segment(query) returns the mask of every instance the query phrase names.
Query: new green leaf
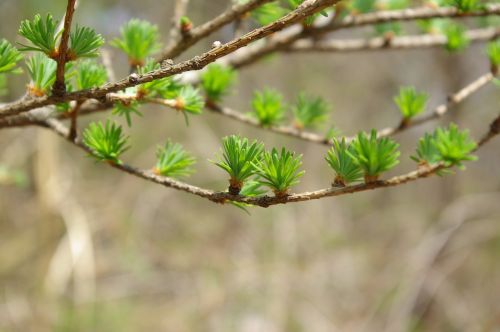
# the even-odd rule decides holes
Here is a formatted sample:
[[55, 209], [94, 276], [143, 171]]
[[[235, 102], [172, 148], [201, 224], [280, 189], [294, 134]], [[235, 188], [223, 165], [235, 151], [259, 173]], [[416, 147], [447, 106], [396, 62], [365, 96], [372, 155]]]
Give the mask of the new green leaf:
[[70, 42], [68, 51], [67, 56], [67, 61], [75, 60], [79, 58], [90, 57], [96, 57], [99, 55], [98, 50], [104, 43], [104, 38], [100, 34], [96, 33], [94, 29], [87, 27], [80, 27], [77, 25], [75, 29], [70, 33]]
[[427, 94], [422, 92], [417, 92], [414, 87], [401, 87], [399, 93], [400, 94], [393, 99], [405, 119], [410, 119], [423, 112], [425, 109], [427, 101]]
[[172, 143], [169, 139], [164, 146], [158, 146], [156, 155], [157, 159], [156, 165], [154, 169], [154, 173], [161, 175], [175, 178], [188, 176], [194, 172], [192, 167], [196, 161], [194, 157], [189, 153], [178, 143]]
[[203, 90], [204, 90], [208, 100], [212, 102], [219, 102], [224, 96], [228, 94], [232, 85], [236, 79], [237, 75], [235, 71], [231, 68], [217, 63], [212, 64], [208, 65], [206, 70], [202, 74], [201, 78]]
[[91, 154], [100, 161], [106, 161], [118, 164], [122, 163], [119, 159], [120, 155], [128, 149], [127, 143], [128, 137], [124, 137], [121, 126], [118, 125], [107, 120], [105, 125], [99, 122], [100, 123], [91, 122], [83, 133], [83, 143], [91, 150]]
[[0, 43], [0, 73], [19, 72], [19, 69], [16, 69], [17, 62], [18, 62], [23, 58], [19, 51], [6, 40], [1, 38]]
[[328, 103], [320, 97], [311, 96], [303, 93], [301, 93], [298, 98], [296, 103], [293, 107], [292, 110], [294, 117], [295, 126], [300, 129], [307, 128], [314, 128], [326, 121], [328, 117], [329, 107]]
[[366, 184], [377, 180], [381, 173], [385, 172], [391, 169], [399, 163], [398, 159], [400, 154], [398, 150], [399, 144], [387, 137], [382, 138], [378, 138], [376, 130], [372, 130], [370, 134], [361, 131], [351, 143], [353, 150], [347, 152], [363, 170]]
[[222, 157], [217, 161], [213, 161], [213, 163], [228, 173], [230, 177], [229, 184], [230, 182], [229, 192], [233, 194], [238, 194], [240, 191], [245, 181], [255, 174], [255, 167], [254, 163], [260, 159], [264, 147], [263, 144], [256, 141], [250, 142], [247, 138], [243, 138], [235, 135], [231, 135], [223, 138]]
[[451, 52], [464, 50], [468, 46], [470, 41], [466, 34], [466, 29], [461, 25], [454, 23], [449, 23], [445, 29], [445, 33], [447, 40], [446, 49]]
[[258, 91], [254, 93], [254, 96], [252, 102], [252, 107], [253, 111], [252, 115], [257, 119], [262, 126], [271, 126], [279, 124], [283, 119], [285, 115], [285, 108], [283, 104], [283, 99], [282, 95], [275, 91], [270, 89], [267, 89], [261, 92]]
[[136, 19], [132, 19], [121, 28], [121, 38], [117, 38], [112, 41], [110, 45], [117, 47], [127, 54], [130, 64], [135, 67], [144, 65], [146, 58], [155, 52], [160, 48], [158, 27], [146, 21]]
[[288, 195], [289, 189], [293, 186], [299, 183], [299, 179], [304, 175], [305, 171], [300, 171], [299, 169], [302, 164], [302, 155], [295, 155], [295, 153], [288, 151], [283, 147], [280, 152], [274, 148], [269, 152], [267, 151], [263, 153], [261, 160], [254, 163], [258, 176], [257, 180], [263, 185], [272, 189], [276, 196], [281, 197]]
[[325, 159], [331, 168], [335, 171], [336, 175], [333, 185], [336, 186], [345, 186], [351, 183], [359, 181], [363, 178], [363, 171], [356, 161], [354, 160], [352, 156], [355, 152], [352, 146], [346, 142], [344, 137], [340, 142], [334, 137], [332, 140], [333, 145], [328, 152]]
[[57, 33], [57, 28], [58, 22], [53, 20], [52, 15], [48, 14], [44, 21], [39, 14], [34, 17], [33, 21], [27, 20], [22, 21], [19, 31], [19, 34], [31, 42], [31, 45], [20, 44], [23, 46], [22, 51], [39, 51], [44, 53], [51, 58], [57, 57], [57, 44], [61, 31]]
[[38, 53], [33, 56], [27, 59], [26, 63], [28, 69], [28, 73], [31, 79], [31, 82], [28, 86], [28, 92], [30, 95], [40, 97], [48, 94], [51, 88], [55, 81], [57, 64], [56, 61], [53, 60], [40, 53]]
[[92, 60], [88, 59], [78, 63], [78, 66], [76, 72], [76, 88], [79, 90], [84, 90], [93, 88], [98, 87], [106, 83], [108, 79], [107, 74], [105, 67], [99, 64]]

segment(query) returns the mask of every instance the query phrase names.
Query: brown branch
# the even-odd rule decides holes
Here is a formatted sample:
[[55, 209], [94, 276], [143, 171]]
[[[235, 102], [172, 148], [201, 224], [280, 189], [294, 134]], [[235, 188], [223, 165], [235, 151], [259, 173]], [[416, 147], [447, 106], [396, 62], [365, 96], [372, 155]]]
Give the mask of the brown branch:
[[[443, 46], [447, 44], [447, 38], [445, 35], [423, 34], [425, 35], [406, 36], [394, 37], [390, 38], [378, 37], [367, 39], [362, 38], [358, 39], [332, 40], [317, 40], [305, 39], [299, 40], [285, 49], [286, 52], [332, 52], [336, 53], [365, 51], [394, 50], [424, 48]], [[500, 34], [500, 28], [486, 28], [480, 29], [470, 30], [466, 32], [468, 39], [472, 42], [488, 41], [497, 38]]]
[[79, 111], [82, 105], [82, 101], [77, 101], [76, 104], [70, 112], [70, 124], [69, 139], [71, 140], [75, 140], [78, 134], [77, 121]]
[[265, 3], [272, 1], [273, 0], [252, 0], [242, 4], [236, 4], [212, 20], [200, 26], [193, 29], [188, 35], [178, 36], [174, 43], [171, 43], [162, 53], [157, 60], [159, 62], [179, 56], [184, 51], [202, 39], [208, 36], [222, 27], [234, 21], [243, 15], [255, 9]]
[[[150, 171], [142, 170], [125, 164], [107, 163], [112, 167], [145, 180], [205, 198], [217, 203], [225, 203], [229, 201], [244, 203], [262, 207], [268, 207], [274, 205], [307, 201], [376, 189], [396, 186], [428, 177], [443, 169], [448, 168], [441, 164], [427, 167], [423, 167], [403, 175], [393, 177], [387, 180], [382, 180], [369, 183], [365, 183], [341, 188], [333, 187], [310, 192], [306, 192], [284, 196], [268, 196], [248, 197], [237, 195], [233, 195], [226, 192], [218, 192], [211, 190], [202, 188], [169, 178], [157, 175]], [[39, 125], [49, 128], [72, 143], [91, 154], [93, 152], [81, 142], [69, 139], [69, 131], [62, 123], [55, 119], [51, 119]], [[478, 143], [479, 148], [488, 141]]]
[[133, 74], [126, 78], [114, 83], [109, 83], [101, 87], [92, 89], [79, 91], [68, 93], [63, 96], [47, 96], [36, 98], [26, 101], [20, 101], [5, 105], [4, 107], [0, 108], [0, 118], [21, 113], [26, 112], [32, 109], [73, 100], [102, 99], [109, 93], [119, 91], [130, 87], [193, 70], [200, 70], [210, 63], [245, 46], [255, 41], [266, 37], [289, 26], [301, 21], [305, 18], [330, 6], [336, 3], [339, 0], [307, 0], [295, 10], [289, 13], [280, 19], [270, 24], [252, 31], [244, 35], [229, 42], [193, 58], [173, 66], [169, 66], [141, 75], [137, 74]]
[[58, 96], [63, 96], [66, 91], [65, 78], [65, 65], [68, 59], [67, 58], [68, 43], [70, 35], [71, 25], [72, 20], [75, 9], [76, 0], [68, 0], [66, 12], [64, 20], [64, 25], [60, 43], [58, 49], [57, 64], [56, 75], [56, 79], [54, 84], [52, 90], [53, 95]]
[[181, 30], [180, 20], [185, 14], [186, 13], [189, 2], [189, 0], [175, 0], [174, 13], [172, 17], [171, 28], [169, 35], [170, 35], [170, 41], [172, 44], [175, 43], [178, 38], [182, 37]]
[[399, 10], [394, 10], [380, 11], [348, 16], [341, 20], [317, 29], [315, 32], [320, 33], [343, 29], [390, 22], [440, 18], [456, 18], [460, 19], [470, 17], [478, 17], [500, 15], [500, 4], [494, 3], [485, 4], [483, 8], [469, 12], [460, 12], [457, 8], [453, 7], [432, 8], [428, 7], [411, 8]]
[[302, 130], [298, 130], [297, 128], [290, 126], [264, 126], [260, 124], [258, 120], [245, 114], [241, 112], [236, 111], [227, 107], [223, 107], [216, 105], [208, 103], [207, 105], [207, 109], [213, 112], [252, 126], [280, 134], [293, 137], [307, 141], [317, 143], [328, 145], [331, 143], [326, 137], [315, 133]]
[[[394, 127], [387, 127], [378, 131], [379, 137], [391, 136], [415, 126], [420, 125], [444, 116], [451, 108], [459, 104], [472, 95], [487, 84], [492, 81], [494, 77], [492, 73], [486, 73], [478, 78], [447, 98], [447, 102], [434, 108], [432, 112], [415, 119], [405, 122], [404, 126], [399, 125]], [[302, 131], [290, 126], [263, 126], [255, 119], [243, 113], [235, 111], [229, 108], [211, 104], [207, 104], [207, 108], [211, 111], [249, 125], [268, 130], [272, 132], [289, 136], [315, 143], [330, 145], [331, 141], [324, 135], [317, 134], [312, 132]], [[351, 141], [355, 137], [346, 137], [346, 141]]]
[[[327, 32], [354, 27], [385, 22], [391, 22], [400, 20], [407, 21], [409, 20], [438, 18], [448, 17], [458, 19], [475, 16], [480, 16], [497, 15], [500, 11], [500, 5], [496, 4], [487, 4], [484, 9], [467, 13], [457, 13], [456, 8], [442, 8], [432, 9], [427, 7], [423, 7], [411, 9], [387, 11], [381, 11], [373, 13], [362, 14], [354, 16], [349, 16], [340, 21], [335, 19], [326, 24], [316, 26], [290, 34], [281, 33], [268, 40], [266, 44], [248, 48], [243, 52], [235, 53], [228, 58], [227, 63], [235, 68], [241, 68], [252, 64], [266, 56], [278, 51], [284, 50], [290, 45], [301, 38], [312, 37], [316, 39]], [[361, 41], [357, 40], [356, 44]], [[361, 47], [359, 46], [350, 46], [353, 47]]]
[[478, 146], [482, 146], [488, 142], [497, 135], [499, 135], [500, 133], [500, 115], [498, 115], [496, 119], [490, 124], [490, 128], [488, 132], [479, 140]]

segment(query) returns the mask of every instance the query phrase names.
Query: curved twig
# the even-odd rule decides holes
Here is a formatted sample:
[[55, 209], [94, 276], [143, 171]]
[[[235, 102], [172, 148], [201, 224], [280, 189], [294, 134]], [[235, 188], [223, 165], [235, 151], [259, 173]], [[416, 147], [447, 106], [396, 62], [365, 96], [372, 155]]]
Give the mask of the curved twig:
[[[140, 178], [171, 188], [189, 193], [209, 200], [218, 203], [224, 203], [228, 201], [238, 202], [263, 207], [268, 207], [274, 205], [307, 201], [376, 189], [396, 186], [428, 177], [443, 169], [448, 168], [441, 164], [426, 167], [422, 167], [416, 170], [399, 176], [395, 176], [390, 179], [338, 188], [334, 187], [308, 192], [293, 194], [286, 196], [269, 196], [247, 197], [239, 195], [233, 195], [226, 192], [219, 192], [191, 185], [174, 179], [161, 176], [155, 174], [151, 171], [142, 170], [126, 164], [107, 163], [112, 167]], [[81, 142], [69, 139], [69, 130], [62, 123], [55, 119], [50, 119], [39, 125], [49, 128], [73, 144], [90, 153], [90, 149]], [[489, 140], [478, 142], [477, 149], [483, 145]], [[490, 125], [490, 133], [493, 126], [494, 125]], [[499, 121], [497, 117], [494, 123]]]

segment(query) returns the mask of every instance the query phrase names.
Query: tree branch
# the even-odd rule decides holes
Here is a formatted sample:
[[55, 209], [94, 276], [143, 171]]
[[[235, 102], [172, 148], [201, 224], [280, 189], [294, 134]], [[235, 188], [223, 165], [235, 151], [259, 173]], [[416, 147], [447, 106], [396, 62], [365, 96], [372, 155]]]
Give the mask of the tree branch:
[[[393, 177], [387, 180], [383, 180], [344, 187], [333, 187], [310, 192], [306, 192], [284, 196], [269, 196], [247, 197], [239, 195], [233, 195], [226, 192], [219, 192], [195, 186], [169, 178], [157, 175], [150, 171], [142, 170], [125, 164], [107, 163], [112, 167], [145, 180], [211, 200], [217, 203], [225, 203], [229, 201], [244, 203], [256, 206], [267, 207], [274, 205], [300, 202], [307, 201], [376, 189], [396, 186], [428, 177], [443, 169], [448, 168], [441, 164], [427, 167], [422, 167], [414, 171], [398, 176]], [[50, 119], [40, 125], [50, 129], [73, 144], [86, 151], [91, 154], [90, 149], [80, 142], [69, 139], [69, 131], [62, 123], [55, 119]], [[476, 150], [489, 141], [491, 139], [479, 142]], [[494, 122], [499, 122], [498, 117]]]
[[[443, 35], [424, 34], [426, 35], [406, 36], [394, 37], [390, 38], [378, 37], [367, 39], [326, 40], [319, 40], [303, 39], [297, 41], [285, 49], [286, 52], [350, 52], [365, 51], [410, 49], [443, 46], [447, 44], [447, 37]], [[470, 30], [465, 33], [471, 42], [488, 41], [497, 38], [500, 34], [500, 28], [487, 28], [481, 29]]]
[[372, 24], [402, 20], [406, 21], [410, 20], [438, 18], [448, 17], [457, 19], [480, 16], [497, 15], [500, 10], [500, 6], [494, 3], [485, 5], [485, 9], [466, 13], [457, 13], [456, 8], [441, 8], [433, 9], [426, 7], [421, 7], [412, 9], [385, 11], [381, 11], [373, 13], [362, 14], [354, 16], [348, 16], [342, 20], [334, 20], [322, 25], [311, 27], [305, 30], [299, 30], [293, 33], [288, 33], [282, 32], [274, 36], [263, 45], [258, 45], [245, 49], [245, 51], [233, 54], [226, 60], [227, 64], [235, 68], [241, 68], [252, 64], [264, 57], [277, 51], [283, 50], [296, 41], [303, 38], [312, 37], [317, 40], [322, 35], [331, 31]]
[[343, 29], [390, 22], [440, 18], [459, 18], [491, 16], [500, 14], [500, 4], [496, 3], [487, 3], [483, 8], [469, 12], [462, 12], [454, 7], [431, 8], [427, 7], [411, 8], [399, 10], [394, 10], [380, 11], [356, 15], [350, 15], [341, 20], [315, 30], [316, 33], [321, 33]]
[[208, 36], [222, 27], [234, 21], [239, 17], [255, 9], [265, 3], [272, 1], [273, 0], [252, 0], [242, 4], [237, 4], [228, 9], [227, 11], [221, 14], [212, 20], [192, 30], [189, 35], [177, 37], [174, 43], [171, 43], [162, 53], [157, 60], [159, 62], [179, 56], [184, 51], [195, 44], [200, 40]]
[[56, 96], [63, 96], [66, 91], [65, 80], [65, 65], [67, 61], [67, 57], [68, 43], [70, 35], [71, 25], [72, 20], [75, 9], [76, 0], [68, 0], [66, 12], [64, 20], [64, 25], [60, 43], [58, 49], [58, 53], [56, 75], [56, 79], [52, 89], [52, 93]]
[[134, 74], [126, 78], [114, 83], [110, 83], [98, 88], [67, 93], [63, 96], [47, 96], [36, 98], [29, 100], [23, 100], [6, 105], [0, 109], [0, 118], [21, 113], [26, 112], [32, 109], [55, 104], [74, 100], [97, 99], [103, 99], [106, 94], [119, 91], [134, 86], [162, 78], [171, 76], [188, 71], [201, 69], [220, 58], [237, 50], [257, 40], [264, 38], [293, 24], [301, 21], [305, 18], [330, 6], [338, 2], [338, 0], [310, 0], [305, 2], [295, 10], [291, 12], [282, 18], [270, 24], [252, 31], [244, 35], [229, 42], [193, 58], [173, 66], [169, 66], [142, 75]]

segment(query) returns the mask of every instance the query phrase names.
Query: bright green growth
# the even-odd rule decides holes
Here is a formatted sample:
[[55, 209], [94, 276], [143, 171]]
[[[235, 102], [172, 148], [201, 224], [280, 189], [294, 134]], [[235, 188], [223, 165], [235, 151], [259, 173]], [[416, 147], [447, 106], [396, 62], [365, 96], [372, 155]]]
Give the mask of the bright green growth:
[[304, 175], [305, 171], [299, 171], [299, 169], [302, 164], [302, 155], [295, 155], [295, 153], [288, 151], [283, 147], [280, 153], [277, 149], [273, 148], [271, 152], [265, 151], [261, 160], [254, 163], [258, 176], [258, 181], [263, 185], [272, 189], [276, 196], [281, 197], [288, 195], [289, 188], [299, 183], [299, 179]]
[[231, 68], [217, 63], [212, 64], [208, 65], [206, 70], [202, 74], [201, 78], [202, 82], [202, 86], [206, 94], [208, 100], [212, 102], [219, 102], [224, 96], [228, 94], [232, 85], [236, 79], [237, 75], [235, 71]]
[[481, 3], [477, 0], [449, 0], [448, 3], [454, 7], [458, 9], [459, 12], [465, 13], [473, 11], [481, 8]]
[[281, 94], [274, 90], [267, 89], [261, 92], [257, 91], [254, 93], [254, 97], [252, 101], [252, 107], [253, 111], [252, 115], [257, 119], [262, 126], [271, 126], [279, 124], [283, 119], [285, 115], [285, 108], [283, 104], [283, 98]]
[[182, 16], [179, 21], [181, 31], [184, 33], [185, 33], [189, 32], [192, 28], [193, 24], [190, 18], [186, 16]]
[[[398, 35], [402, 34], [403, 30], [401, 26], [398, 22], [386, 22], [384, 23], [376, 24], [374, 27], [376, 34], [380, 36], [385, 36]], [[409, 7], [409, 0], [384, 0], [382, 1], [377, 1], [377, 6], [379, 10], [399, 10], [404, 9]]]
[[117, 164], [120, 164], [119, 156], [129, 148], [126, 144], [127, 144], [128, 137], [124, 137], [120, 126], [107, 120], [105, 125], [99, 122], [100, 123], [91, 122], [83, 133], [83, 143], [91, 150], [91, 154], [100, 161], [106, 161]]
[[75, 29], [70, 33], [70, 40], [68, 52], [68, 61], [75, 60], [79, 58], [92, 57], [96, 57], [99, 55], [98, 50], [104, 43], [104, 38], [100, 34], [96, 33], [94, 29], [87, 27], [80, 27], [77, 25]]
[[394, 101], [398, 107], [403, 116], [406, 120], [410, 119], [421, 113], [425, 110], [427, 101], [427, 94], [422, 92], [417, 92], [414, 87], [402, 87], [399, 91], [399, 95], [394, 98]]
[[454, 123], [450, 124], [448, 129], [437, 128], [435, 135], [436, 138], [435, 143], [442, 159], [446, 165], [454, 165], [462, 167], [461, 161], [469, 161], [478, 159], [470, 154], [478, 147], [474, 140], [470, 136], [468, 130], [459, 131], [457, 126]]
[[192, 114], [201, 114], [205, 104], [202, 96], [201, 95], [199, 90], [190, 85], [185, 85], [187, 86], [182, 87], [179, 92], [176, 98], [177, 104], [177, 108]]
[[39, 53], [27, 59], [26, 63], [28, 69], [28, 73], [31, 79], [31, 83], [28, 87], [28, 91], [30, 95], [35, 96], [43, 96], [49, 93], [51, 88], [55, 81], [55, 78], [57, 65], [56, 61], [53, 60]]
[[372, 130], [369, 135], [364, 132], [360, 132], [351, 144], [353, 148], [352, 152], [348, 150], [347, 152], [363, 170], [366, 184], [377, 180], [381, 173], [385, 172], [391, 169], [399, 163], [398, 158], [400, 154], [398, 150], [399, 144], [388, 138], [378, 138], [376, 130]]
[[374, 0], [353, 0], [351, 3], [351, 9], [353, 13], [367, 13], [375, 10], [375, 5], [376, 1]]
[[7, 84], [7, 79], [5, 75], [4, 74], [0, 74], [0, 96], [4, 96], [8, 93]]
[[352, 156], [355, 153], [353, 147], [347, 143], [344, 138], [339, 142], [335, 137], [333, 140], [333, 145], [330, 149], [325, 157], [325, 159], [331, 168], [335, 171], [336, 175], [333, 185], [336, 186], [345, 186], [351, 183], [359, 181], [363, 178], [363, 171]]
[[76, 72], [76, 88], [79, 90], [84, 90], [93, 88], [98, 87], [106, 83], [108, 78], [107, 73], [105, 67], [99, 64], [92, 60], [88, 59], [78, 63], [78, 66]]
[[292, 110], [294, 117], [295, 126], [300, 129], [307, 128], [314, 128], [326, 121], [328, 116], [329, 106], [327, 102], [320, 97], [311, 96], [306, 94], [301, 93], [298, 98], [296, 103]]
[[12, 72], [17, 73], [21, 72], [19, 68], [15, 68], [18, 62], [23, 58], [19, 51], [7, 41], [4, 39], [0, 39], [0, 73], [7, 73]]
[[256, 9], [251, 12], [252, 17], [259, 25], [264, 26], [269, 24], [279, 19], [288, 13], [288, 10], [280, 6], [279, 2], [270, 2], [260, 6]]
[[411, 160], [412, 159], [421, 165], [433, 165], [438, 163], [441, 161], [439, 153], [435, 143], [435, 134], [431, 135], [427, 133], [425, 133], [424, 137], [420, 138], [417, 147], [416, 152], [417, 156], [411, 156]]
[[132, 114], [135, 114], [139, 116], [142, 116], [142, 114], [139, 110], [139, 102], [135, 100], [130, 100], [132, 101], [122, 102], [116, 102], [112, 111], [112, 115], [113, 114], [126, 117], [127, 124], [130, 128], [132, 124]]
[[28, 45], [20, 44], [23, 46], [22, 51], [39, 51], [44, 53], [51, 58], [55, 58], [57, 55], [57, 49], [56, 45], [62, 31], [57, 32], [57, 28], [58, 22], [53, 20], [52, 15], [48, 14], [44, 21], [38, 13], [34, 18], [33, 21], [27, 20], [22, 21], [19, 31], [19, 34], [31, 42], [32, 45]]
[[164, 146], [158, 146], [156, 154], [157, 160], [154, 172], [157, 174], [175, 178], [188, 176], [194, 172], [191, 166], [195, 164], [196, 161], [194, 157], [189, 153], [178, 143], [172, 143], [169, 139]]
[[461, 25], [454, 23], [449, 23], [445, 29], [445, 33], [447, 40], [446, 49], [451, 52], [458, 51], [465, 49], [469, 44], [469, 39], [466, 34], [466, 29]]
[[432, 34], [444, 34], [444, 32], [450, 21], [447, 19], [426, 19], [424, 20], [419, 20], [417, 21], [417, 25], [420, 29], [422, 32]]
[[240, 191], [245, 181], [255, 174], [255, 163], [259, 161], [264, 148], [263, 144], [256, 141], [251, 142], [246, 138], [234, 135], [223, 137], [222, 157], [217, 161], [211, 161], [216, 165], [226, 171], [230, 175], [229, 186], [229, 192], [233, 194], [238, 194]]
[[[171, 76], [159, 79], [139, 85], [138, 90], [138, 95], [142, 97], [148, 96], [149, 97], [153, 97], [158, 95], [162, 96], [162, 97], [170, 92], [173, 85]], [[153, 59], [149, 58], [146, 61], [144, 66], [136, 68], [139, 74], [145, 74], [155, 70], [159, 70], [162, 66]]]
[[470, 154], [476, 149], [477, 145], [474, 140], [470, 137], [468, 130], [459, 131], [457, 126], [452, 123], [447, 129], [437, 128], [432, 136], [427, 134], [424, 138], [420, 140], [417, 149], [417, 156], [413, 156], [412, 159], [422, 164], [435, 164], [441, 162], [443, 162], [446, 167], [456, 166], [463, 168], [462, 161], [468, 161], [477, 160], [476, 156]]
[[127, 54], [130, 64], [135, 67], [144, 65], [146, 58], [158, 50], [160, 46], [159, 39], [158, 27], [146, 21], [136, 19], [132, 19], [121, 28], [121, 38], [117, 38], [112, 41], [110, 45], [117, 47]]
[[497, 40], [492, 42], [490, 42], [487, 46], [487, 54], [492, 65], [496, 67], [500, 66], [500, 39]]

